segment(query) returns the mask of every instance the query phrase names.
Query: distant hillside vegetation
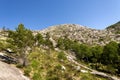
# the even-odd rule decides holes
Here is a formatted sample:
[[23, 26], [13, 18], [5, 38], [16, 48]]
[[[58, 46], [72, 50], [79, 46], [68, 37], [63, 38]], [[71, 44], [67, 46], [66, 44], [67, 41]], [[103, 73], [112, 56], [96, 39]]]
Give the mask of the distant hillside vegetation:
[[120, 21], [106, 28], [107, 30], [111, 30], [112, 32], [116, 34], [120, 34]]

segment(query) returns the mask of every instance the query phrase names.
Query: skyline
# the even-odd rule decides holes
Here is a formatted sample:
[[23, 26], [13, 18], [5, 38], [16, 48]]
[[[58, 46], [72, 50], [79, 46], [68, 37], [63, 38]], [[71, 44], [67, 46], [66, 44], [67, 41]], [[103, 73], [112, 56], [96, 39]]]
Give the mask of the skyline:
[[13, 29], [19, 25], [17, 24], [23, 23], [25, 26], [26, 27], [33, 30], [40, 30], [48, 27], [51, 26], [62, 24], [77, 24], [89, 27], [89, 28], [98, 29], [104, 29], [108, 26], [120, 21], [120, 0], [99, 0], [101, 1], [95, 0], [89, 0], [91, 1], [85, 0], [46, 0], [33, 0], [35, 1], [29, 0], [0, 0], [0, 28], [4, 27], [5, 26], [6, 28]]

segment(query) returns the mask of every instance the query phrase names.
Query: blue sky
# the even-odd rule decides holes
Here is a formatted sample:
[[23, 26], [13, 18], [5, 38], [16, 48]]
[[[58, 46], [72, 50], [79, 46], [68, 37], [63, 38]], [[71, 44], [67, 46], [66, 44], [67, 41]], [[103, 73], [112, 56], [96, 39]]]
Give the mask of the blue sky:
[[0, 27], [1, 29], [4, 25], [6, 28], [13, 29], [19, 25], [17, 24], [23, 23], [27, 28], [35, 30], [38, 30], [46, 28], [49, 26], [60, 24], [68, 24], [66, 23], [74, 24], [78, 24], [90, 27], [91, 28], [99, 29], [103, 29], [109, 25], [110, 25], [119, 21], [120, 21], [120, 0], [0, 0]]

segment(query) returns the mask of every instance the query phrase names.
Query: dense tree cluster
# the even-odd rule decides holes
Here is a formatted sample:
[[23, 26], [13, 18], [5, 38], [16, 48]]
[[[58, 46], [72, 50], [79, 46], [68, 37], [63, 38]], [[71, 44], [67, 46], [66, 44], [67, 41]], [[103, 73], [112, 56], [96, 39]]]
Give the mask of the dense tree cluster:
[[112, 41], [107, 44], [104, 46], [98, 46], [100, 45], [92, 46], [92, 47], [85, 44], [81, 44], [75, 41], [73, 41], [67, 38], [63, 39], [65, 38], [59, 38], [58, 40], [58, 44], [57, 46], [61, 49], [67, 50], [71, 50], [71, 51], [75, 52], [77, 58], [80, 60], [89, 63], [87, 62], [91, 63], [91, 66], [99, 70], [101, 70], [111, 73], [115, 74], [118, 73], [120, 74], [120, 44], [117, 43]]

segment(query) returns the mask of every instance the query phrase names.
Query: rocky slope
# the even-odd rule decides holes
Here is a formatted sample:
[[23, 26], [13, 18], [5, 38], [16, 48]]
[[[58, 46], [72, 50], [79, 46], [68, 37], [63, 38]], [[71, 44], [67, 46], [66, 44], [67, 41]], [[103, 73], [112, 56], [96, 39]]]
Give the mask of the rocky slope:
[[29, 78], [25, 77], [21, 71], [14, 66], [10, 65], [0, 61], [0, 80], [31, 80]]
[[[64, 25], [60, 25], [52, 26], [46, 29], [40, 31], [36, 31], [34, 32], [39, 32], [43, 34], [45, 36], [46, 33], [49, 33], [52, 39], [55, 40], [56, 40], [60, 37], [67, 37], [72, 40], [79, 41], [81, 43], [85, 43], [91, 45], [97, 44], [102, 45], [104, 45], [109, 42], [112, 41], [120, 42], [120, 35], [119, 33], [115, 33], [116, 29], [116, 27], [112, 28], [113, 29], [109, 28], [109, 27], [103, 30], [99, 30], [88, 28], [84, 26], [73, 24], [62, 24]], [[117, 25], [118, 29], [120, 26]], [[115, 23], [114, 25], [116, 25]]]

